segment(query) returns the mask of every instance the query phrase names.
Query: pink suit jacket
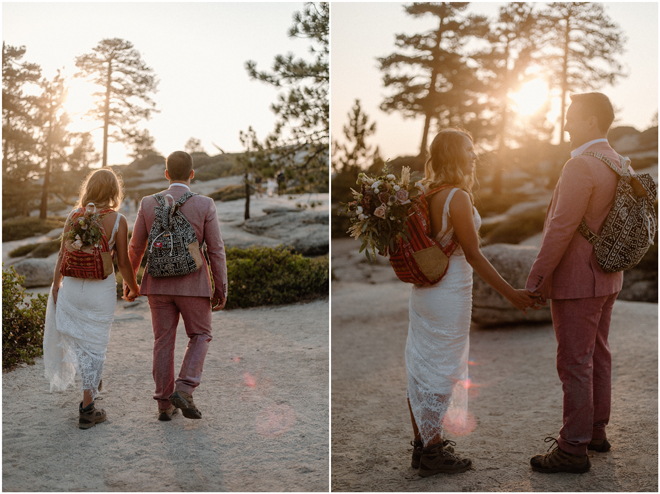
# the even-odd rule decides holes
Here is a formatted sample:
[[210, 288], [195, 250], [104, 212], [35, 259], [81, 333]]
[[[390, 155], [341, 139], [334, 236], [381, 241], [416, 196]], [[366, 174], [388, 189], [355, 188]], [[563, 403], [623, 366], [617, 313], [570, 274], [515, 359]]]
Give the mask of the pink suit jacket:
[[[599, 297], [616, 293], [622, 289], [623, 273], [605, 273], [598, 265], [593, 247], [577, 230], [582, 218], [593, 231], [598, 233], [613, 204], [618, 177], [607, 165], [594, 157], [578, 156], [567, 161], [553, 194], [545, 219], [541, 248], [530, 272], [526, 285], [528, 290], [540, 293], [549, 299], [573, 299]], [[600, 153], [610, 158], [615, 164], [620, 166], [618, 154], [605, 142], [592, 144], [586, 151]]]
[[[205, 257], [202, 255], [203, 266], [194, 273], [182, 276], [154, 278], [145, 272], [140, 287], [140, 294], [145, 295], [172, 295], [227, 298], [227, 273], [225, 251], [214, 201], [208, 197], [197, 195], [188, 199], [183, 205], [180, 210], [193, 227], [200, 245], [206, 242], [207, 250], [215, 285], [215, 292], [213, 291]], [[146, 196], [141, 202], [129, 247], [129, 259], [136, 274], [147, 246], [148, 237], [155, 218], [155, 208], [158, 202], [151, 196]], [[188, 189], [180, 186], [171, 186], [168, 190], [161, 192], [162, 195], [170, 194], [176, 202]]]

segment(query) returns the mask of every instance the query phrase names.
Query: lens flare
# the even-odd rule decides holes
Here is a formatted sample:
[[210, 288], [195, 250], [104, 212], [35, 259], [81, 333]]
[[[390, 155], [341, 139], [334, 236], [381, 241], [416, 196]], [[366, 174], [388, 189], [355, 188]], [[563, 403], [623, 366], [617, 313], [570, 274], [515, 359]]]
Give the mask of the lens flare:
[[258, 433], [263, 436], [268, 437], [275, 437], [286, 433], [292, 426], [295, 422], [295, 414], [293, 410], [289, 405], [283, 404], [275, 404], [267, 407], [259, 413], [255, 421], [255, 426]]
[[256, 386], [256, 380], [248, 371], [244, 372], [244, 381], [247, 386], [253, 388]]
[[449, 409], [443, 420], [443, 428], [452, 435], [459, 436], [463, 436], [468, 435], [473, 432], [476, 427], [476, 418], [469, 412], [458, 409]]

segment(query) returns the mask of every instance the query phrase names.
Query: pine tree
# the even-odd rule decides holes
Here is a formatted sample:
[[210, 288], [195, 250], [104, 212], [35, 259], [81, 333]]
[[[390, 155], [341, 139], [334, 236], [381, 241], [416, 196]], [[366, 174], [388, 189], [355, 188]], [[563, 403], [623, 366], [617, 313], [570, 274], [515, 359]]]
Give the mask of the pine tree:
[[190, 137], [186, 143], [184, 149], [188, 154], [197, 153], [204, 153], [205, 151], [201, 143], [201, 140], [193, 137]]
[[380, 108], [386, 112], [399, 111], [406, 118], [415, 118], [423, 114], [425, 120], [419, 156], [426, 155], [427, 141], [432, 119], [436, 119], [439, 127], [460, 126], [477, 134], [481, 134], [481, 122], [479, 117], [485, 108], [480, 103], [479, 98], [484, 89], [477, 77], [475, 68], [467, 64], [467, 58], [462, 52], [465, 45], [472, 37], [483, 35], [487, 30], [486, 17], [462, 14], [468, 6], [468, 2], [452, 2], [430, 3], [417, 2], [405, 7], [405, 11], [413, 17], [421, 17], [429, 14], [437, 18], [438, 27], [425, 33], [409, 36], [402, 34], [396, 35], [397, 52], [378, 59], [385, 87], [394, 89], [395, 93], [385, 98]]
[[39, 129], [38, 150], [44, 169], [44, 176], [41, 195], [40, 214], [41, 219], [47, 219], [47, 210], [51, 181], [51, 175], [54, 166], [61, 166], [66, 158], [66, 147], [68, 146], [70, 137], [66, 129], [70, 121], [69, 117], [64, 109], [63, 105], [67, 97], [67, 91], [64, 78], [59, 70], [52, 81], [44, 78], [40, 84], [43, 90], [37, 101], [37, 121]]
[[489, 120], [496, 143], [496, 158], [493, 168], [492, 192], [496, 195], [501, 193], [501, 182], [502, 172], [509, 160], [508, 153], [509, 141], [512, 136], [512, 121], [515, 116], [511, 106], [510, 94], [518, 90], [530, 77], [528, 71], [538, 60], [541, 55], [539, 48], [542, 34], [537, 15], [533, 11], [533, 4], [522, 2], [511, 2], [500, 7], [498, 18], [490, 24], [490, 29], [485, 38], [489, 43], [487, 49], [474, 56], [479, 62], [485, 82], [488, 88], [487, 95], [491, 102], [494, 117]]
[[564, 129], [567, 98], [569, 92], [581, 91], [598, 89], [606, 84], [614, 84], [619, 78], [624, 76], [622, 64], [616, 59], [616, 55], [623, 53], [623, 47], [626, 39], [617, 24], [609, 19], [602, 4], [596, 3], [558, 2], [551, 3], [541, 12], [540, 19], [543, 23], [546, 34], [545, 46], [553, 50], [551, 57], [546, 57], [546, 61], [554, 65], [554, 84], [561, 88], [560, 137], [560, 147], [564, 142]]
[[154, 146], [155, 140], [147, 129], [131, 131], [130, 135], [131, 151], [128, 155], [135, 160], [139, 160], [151, 155], [158, 154], [158, 153]]
[[277, 117], [274, 131], [266, 138], [263, 148], [269, 153], [275, 153], [279, 162], [294, 169], [301, 182], [308, 185], [317, 184], [321, 181], [327, 183], [328, 166], [329, 118], [329, 2], [305, 3], [304, 11], [293, 14], [294, 24], [289, 30], [289, 36], [309, 39], [312, 44], [308, 49], [313, 58], [309, 60], [298, 58], [292, 53], [276, 56], [271, 72], [259, 72], [254, 61], [246, 61], [246, 69], [252, 78], [286, 90], [278, 96], [278, 101], [270, 106]]
[[[333, 167], [337, 173], [345, 173], [360, 169], [371, 165], [375, 157], [379, 155], [378, 147], [374, 148], [366, 143], [366, 139], [374, 134], [376, 130], [376, 122], [369, 123], [369, 117], [366, 115], [361, 107], [360, 100], [356, 99], [350, 113], [348, 114], [349, 120], [348, 124], [343, 126], [343, 132], [346, 143], [342, 144], [337, 141], [333, 142]], [[357, 171], [355, 175], [357, 179]]]
[[35, 97], [27, 95], [24, 91], [26, 85], [37, 84], [41, 76], [41, 68], [36, 64], [27, 62], [22, 60], [26, 52], [26, 48], [7, 45], [3, 42], [2, 71], [3, 80], [2, 101], [2, 152], [3, 174], [11, 169], [24, 177], [28, 172], [27, 167], [22, 170], [16, 169], [21, 165], [33, 164], [31, 158], [34, 153], [34, 111]]
[[[93, 117], [103, 121], [103, 150], [102, 167], [107, 166], [107, 148], [109, 137], [118, 142], [130, 142], [135, 133], [135, 125], [143, 119], [148, 119], [157, 107], [151, 95], [157, 91], [157, 80], [152, 69], [143, 61], [140, 54], [129, 41], [117, 38], [101, 40], [91, 53], [76, 57], [75, 63], [80, 71], [76, 76], [84, 78], [104, 88], [96, 103], [96, 107], [88, 113]], [[110, 127], [118, 128], [110, 135]]]

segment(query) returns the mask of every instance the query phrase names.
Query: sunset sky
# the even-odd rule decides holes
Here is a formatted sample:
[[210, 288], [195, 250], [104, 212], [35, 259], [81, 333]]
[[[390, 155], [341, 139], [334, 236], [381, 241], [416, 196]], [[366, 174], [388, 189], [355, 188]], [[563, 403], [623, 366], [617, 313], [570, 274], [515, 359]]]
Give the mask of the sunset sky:
[[[436, 22], [429, 16], [415, 19], [404, 12], [403, 3], [332, 3], [331, 20], [332, 43], [331, 68], [332, 73], [331, 110], [333, 139], [343, 139], [342, 126], [348, 123], [348, 114], [356, 98], [361, 100], [362, 108], [377, 125], [376, 133], [368, 142], [379, 147], [383, 158], [393, 158], [400, 155], [414, 155], [418, 153], [424, 121], [422, 117], [404, 120], [399, 113], [386, 114], [378, 108], [387, 92], [382, 83], [382, 74], [378, 69], [377, 57], [387, 56], [395, 50], [395, 33], [411, 34], [424, 32], [434, 27]], [[605, 3], [606, 14], [618, 24], [627, 38], [624, 54], [619, 57], [629, 75], [614, 86], [606, 86], [601, 89], [613, 101], [617, 118], [614, 125], [630, 125], [642, 131], [649, 127], [653, 116], [658, 109], [658, 3]], [[496, 18], [501, 2], [470, 3], [467, 12]], [[428, 138], [433, 135], [433, 127]]]
[[[244, 67], [246, 60], [255, 60], [259, 70], [270, 69], [276, 55], [291, 52], [308, 59], [309, 41], [287, 37], [293, 14], [304, 7], [303, 2], [285, 3], [13, 3], [2, 2], [3, 41], [14, 46], [24, 45], [27, 49], [24, 60], [40, 64], [44, 76], [52, 78], [58, 68], [72, 76], [76, 71], [74, 57], [91, 51], [101, 39], [118, 37], [132, 42], [148, 66], [152, 67], [160, 82], [155, 98], [160, 111], [144, 124], [156, 139], [155, 148], [165, 155], [182, 148], [190, 137], [201, 139], [204, 149], [210, 154], [218, 154], [213, 142], [227, 152], [242, 152], [243, 148], [239, 140], [239, 132], [252, 126], [261, 139], [272, 130], [275, 118], [269, 105], [277, 100], [278, 89], [250, 79]], [[125, 164], [130, 161], [122, 144], [110, 144], [108, 164]], [[69, 95], [74, 107], [84, 106], [86, 88], [77, 82]], [[76, 123], [71, 130], [90, 130], [101, 126], [100, 122]], [[102, 129], [94, 131], [97, 151], [102, 151]]]

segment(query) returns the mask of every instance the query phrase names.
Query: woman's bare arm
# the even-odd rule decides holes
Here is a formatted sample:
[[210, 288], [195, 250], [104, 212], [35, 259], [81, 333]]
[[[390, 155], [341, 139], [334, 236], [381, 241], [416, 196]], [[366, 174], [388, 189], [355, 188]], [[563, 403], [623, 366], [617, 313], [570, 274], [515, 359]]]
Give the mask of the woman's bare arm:
[[449, 206], [453, 226], [456, 236], [468, 262], [482, 279], [502, 295], [517, 308], [526, 313], [526, 308], [535, 306], [536, 298], [524, 289], [517, 290], [510, 286], [483, 255], [479, 247], [479, 241], [473, 218], [473, 207], [469, 196], [464, 190], [459, 190], [455, 194]]
[[117, 264], [120, 272], [130, 291], [126, 298], [134, 298], [139, 295], [139, 289], [137, 284], [136, 277], [129, 259], [128, 252], [128, 228], [126, 218], [122, 215], [120, 215], [120, 220], [116, 238], [116, 242]]

